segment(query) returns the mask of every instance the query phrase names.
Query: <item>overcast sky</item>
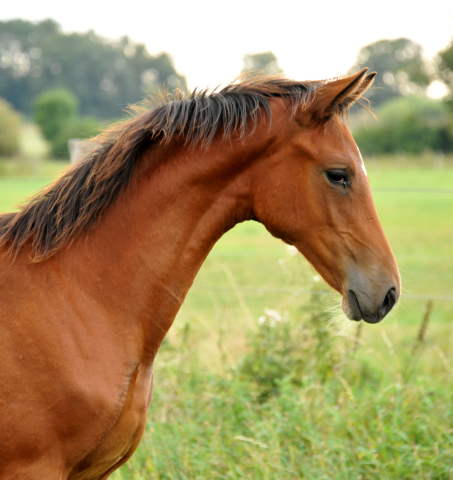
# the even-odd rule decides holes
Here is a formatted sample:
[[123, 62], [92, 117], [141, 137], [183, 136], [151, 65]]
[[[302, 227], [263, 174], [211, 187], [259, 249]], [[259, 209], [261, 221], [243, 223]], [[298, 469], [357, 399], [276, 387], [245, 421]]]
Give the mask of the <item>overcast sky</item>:
[[172, 55], [177, 70], [186, 76], [190, 88], [226, 84], [240, 73], [244, 54], [273, 51], [287, 76], [299, 80], [329, 78], [346, 73], [353, 64], [360, 48], [377, 40], [407, 37], [423, 45], [426, 58], [430, 58], [447, 46], [453, 37], [453, 0], [431, 0], [421, 3], [393, 0], [367, 2], [362, 0], [324, 1], [279, 0], [267, 1], [230, 0], [226, 1], [204, 0], [145, 1], [133, 0], [114, 1], [80, 0], [73, 2], [46, 0], [2, 1], [0, 9], [0, 21], [18, 18], [34, 21], [51, 18], [60, 24], [65, 32], [85, 32], [91, 29], [103, 36], [114, 39], [127, 35], [134, 41], [145, 43], [152, 54], [165, 51]]

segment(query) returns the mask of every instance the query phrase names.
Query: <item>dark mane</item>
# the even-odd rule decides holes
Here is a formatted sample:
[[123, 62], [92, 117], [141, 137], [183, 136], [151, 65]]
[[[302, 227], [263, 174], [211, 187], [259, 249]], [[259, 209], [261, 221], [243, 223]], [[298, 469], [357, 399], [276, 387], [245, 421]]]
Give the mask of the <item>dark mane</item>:
[[0, 248], [7, 247], [15, 256], [26, 242], [31, 242], [33, 261], [39, 261], [50, 256], [59, 249], [68, 244], [79, 234], [92, 227], [130, 181], [142, 150], [152, 142], [167, 143], [179, 136], [188, 147], [197, 146], [208, 147], [218, 132], [222, 132], [224, 138], [231, 138], [232, 134], [237, 134], [242, 138], [249, 133], [250, 126], [255, 127], [261, 114], [271, 119], [269, 99], [273, 97], [283, 97], [294, 110], [300, 106], [306, 107], [312, 100], [317, 88], [323, 82], [299, 82], [273, 77], [256, 77], [237, 83], [233, 83], [217, 92], [195, 91], [188, 99], [180, 92], [162, 99], [159, 103], [133, 109], [141, 113], [127, 122], [113, 126], [95, 139], [98, 146], [94, 151], [67, 171], [64, 175], [35, 196], [18, 212], [0, 215]]

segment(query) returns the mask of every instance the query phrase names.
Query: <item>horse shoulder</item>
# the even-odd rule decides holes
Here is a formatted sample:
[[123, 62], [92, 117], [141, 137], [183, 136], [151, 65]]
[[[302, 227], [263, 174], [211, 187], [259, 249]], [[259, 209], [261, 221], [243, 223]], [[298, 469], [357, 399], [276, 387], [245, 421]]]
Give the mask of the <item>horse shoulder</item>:
[[[23, 261], [19, 258], [12, 264], [10, 258], [0, 256], [0, 401], [0, 417], [2, 421], [0, 432], [0, 478], [12, 478], [27, 465], [38, 465], [46, 462], [46, 457], [56, 469], [72, 471], [83, 478], [98, 478], [85, 475], [90, 471], [109, 468], [135, 449], [143, 432], [150, 395], [152, 368], [125, 354], [123, 346], [114, 344], [101, 309], [88, 304], [92, 317], [85, 315], [88, 300], [71, 306], [67, 292], [55, 273], [57, 269]], [[64, 303], [69, 308], [60, 309]]]

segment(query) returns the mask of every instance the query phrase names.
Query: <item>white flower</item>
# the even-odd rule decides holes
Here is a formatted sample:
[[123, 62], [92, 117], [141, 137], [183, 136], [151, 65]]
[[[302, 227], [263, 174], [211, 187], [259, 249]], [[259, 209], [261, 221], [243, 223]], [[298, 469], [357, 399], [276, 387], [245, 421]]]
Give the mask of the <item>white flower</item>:
[[277, 324], [282, 322], [287, 321], [287, 311], [283, 316], [276, 310], [271, 309], [267, 308], [264, 308], [264, 315], [260, 316], [258, 319], [258, 325], [262, 325], [266, 323], [271, 327], [275, 327]]
[[296, 247], [291, 245], [287, 245], [287, 253], [288, 251], [289, 255], [294, 256], [298, 254], [298, 251]]
[[264, 312], [267, 318], [269, 318], [272, 322], [272, 320], [277, 323], [281, 322], [282, 321], [282, 317], [280, 313], [276, 310], [268, 309], [269, 308], [264, 308]]

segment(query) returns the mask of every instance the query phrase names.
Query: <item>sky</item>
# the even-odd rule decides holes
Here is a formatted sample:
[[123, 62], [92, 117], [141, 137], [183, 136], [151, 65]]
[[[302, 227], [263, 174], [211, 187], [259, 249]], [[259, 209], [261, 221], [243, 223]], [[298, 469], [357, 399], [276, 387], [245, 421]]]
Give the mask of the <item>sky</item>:
[[91, 30], [102, 36], [113, 39], [128, 35], [133, 41], [146, 44], [150, 53], [155, 54], [164, 51], [172, 55], [177, 71], [187, 77], [189, 87], [214, 87], [227, 84], [239, 74], [243, 66], [243, 55], [271, 51], [277, 56], [280, 65], [288, 77], [298, 80], [312, 80], [330, 78], [346, 74], [355, 62], [360, 48], [378, 40], [406, 37], [421, 44], [428, 59], [447, 46], [453, 38], [453, 0], [432, 0], [420, 3], [397, 0], [383, 0], [371, 2], [360, 0], [311, 1], [291, 0], [227, 0], [144, 1], [134, 0], [113, 1], [81, 0], [70, 2], [47, 0], [33, 0], [11, 1], [1, 0], [0, 21], [18, 18], [33, 21], [51, 18], [61, 25], [63, 32], [85, 32]]

